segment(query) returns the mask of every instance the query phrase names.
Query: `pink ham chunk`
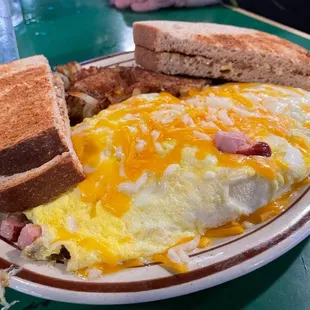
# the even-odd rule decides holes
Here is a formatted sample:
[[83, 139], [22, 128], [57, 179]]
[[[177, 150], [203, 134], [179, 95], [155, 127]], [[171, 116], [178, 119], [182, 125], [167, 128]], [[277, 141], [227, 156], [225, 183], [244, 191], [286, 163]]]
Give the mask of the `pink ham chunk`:
[[40, 226], [35, 224], [27, 224], [22, 230], [19, 237], [17, 242], [19, 247], [23, 250], [24, 249], [28, 246], [35, 242], [42, 234], [42, 230]]
[[15, 213], [9, 215], [5, 221], [4, 219], [1, 223], [0, 230], [0, 236], [12, 242], [16, 242], [17, 241], [19, 236], [22, 229], [29, 221], [28, 221], [26, 216], [22, 213]]
[[238, 132], [231, 132], [217, 131], [215, 137], [215, 144], [218, 150], [219, 150], [226, 153], [234, 153], [236, 154], [239, 148], [243, 148], [251, 146], [245, 134]]
[[263, 142], [252, 142], [248, 139], [244, 133], [236, 132], [231, 132], [217, 131], [214, 141], [216, 146], [219, 151], [226, 153], [240, 154], [244, 155], [249, 156], [253, 155], [260, 156], [270, 157], [272, 153], [270, 147], [267, 143]]
[[240, 154], [248, 156], [255, 155], [261, 156], [270, 157], [272, 153], [270, 146], [267, 143], [263, 142], [258, 142], [253, 144], [249, 147], [243, 148], [238, 149], [237, 153]]

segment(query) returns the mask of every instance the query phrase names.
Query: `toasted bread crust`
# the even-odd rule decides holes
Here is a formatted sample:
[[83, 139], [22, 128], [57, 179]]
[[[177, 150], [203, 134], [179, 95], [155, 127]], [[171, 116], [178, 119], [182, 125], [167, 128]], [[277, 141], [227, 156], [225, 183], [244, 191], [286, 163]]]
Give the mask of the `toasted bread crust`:
[[9, 176], [18, 173], [24, 172], [40, 166], [47, 162], [56, 156], [70, 150], [68, 148], [59, 137], [59, 132], [54, 128], [52, 128], [42, 132], [36, 136], [25, 140], [13, 146], [0, 151], [0, 175], [5, 176]]
[[47, 163], [40, 167], [32, 170], [28, 172], [0, 179], [0, 212], [21, 212], [26, 210], [48, 202], [53, 198], [63, 193], [69, 188], [84, 179], [83, 174], [77, 160], [74, 155], [68, 152], [56, 157]]
[[46, 58], [42, 56], [36, 56], [0, 66], [0, 137], [0, 212], [15, 212], [22, 211], [45, 203], [56, 196], [64, 192], [77, 183], [84, 179], [83, 169], [73, 149], [71, 138], [71, 132], [66, 104], [64, 97], [64, 86], [61, 78], [52, 74]]
[[157, 52], [177, 52], [189, 55], [194, 55], [207, 56], [207, 52], [212, 52], [211, 47], [219, 49], [225, 49], [236, 54], [241, 51], [246, 52], [260, 53], [278, 55], [284, 58], [304, 62], [310, 62], [307, 50], [298, 45], [274, 35], [253, 29], [237, 27], [235, 26], [206, 23], [175, 22], [165, 21], [145, 21], [143, 22], [136, 22], [133, 24], [134, 30], [134, 40], [135, 44]]
[[[64, 117], [69, 118], [64, 115], [60, 115], [56, 97], [52, 74], [47, 61], [44, 57], [37, 56], [11, 63], [0, 66], [0, 135], [1, 139], [0, 144], [0, 175], [5, 176], [23, 172], [38, 167], [47, 162], [56, 156], [68, 151], [68, 144], [66, 140], [66, 132], [61, 124], [62, 122], [60, 118]], [[59, 84], [62, 89], [64, 84]]]
[[37, 55], [30, 57], [3, 64], [1, 64], [0, 77], [0, 78], [20, 72], [30, 68], [36, 67], [43, 64], [44, 65], [48, 65], [48, 60], [42, 55]]
[[[247, 63], [248, 69], [255, 70], [259, 70], [260, 66], [269, 66], [269, 71], [266, 71], [266, 81], [273, 82], [273, 81], [282, 80], [281, 75], [288, 73], [291, 81], [293, 75], [304, 76], [308, 78], [310, 75], [310, 58], [307, 50], [293, 43], [273, 35], [256, 30], [231, 26], [202, 23], [193, 23], [158, 21], [134, 22], [134, 39], [136, 46], [158, 53], [176, 53], [186, 56], [204, 57], [219, 62], [223, 60], [234, 63]], [[196, 74], [195, 76], [216, 78], [215, 76], [209, 75], [200, 75]], [[189, 74], [184, 72], [179, 72], [179, 74]], [[148, 65], [146, 68], [151, 69]]]

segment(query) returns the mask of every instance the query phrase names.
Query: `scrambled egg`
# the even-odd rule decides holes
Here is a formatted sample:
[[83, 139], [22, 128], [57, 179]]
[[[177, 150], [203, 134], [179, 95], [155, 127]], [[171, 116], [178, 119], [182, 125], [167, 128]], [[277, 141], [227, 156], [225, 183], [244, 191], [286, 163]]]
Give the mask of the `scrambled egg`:
[[[85, 120], [73, 129], [72, 136], [74, 147], [86, 173], [86, 179], [75, 188], [51, 202], [26, 212], [29, 219], [43, 227], [43, 236], [25, 250], [25, 254], [35, 259], [47, 259], [53, 254], [58, 254], [63, 246], [69, 251], [71, 257], [68, 261], [68, 271], [95, 270], [106, 271], [121, 264], [135, 265], [150, 261], [157, 254], [165, 253], [173, 263], [184, 262], [180, 253], [180, 244], [185, 244], [184, 250], [191, 250], [198, 246], [206, 229], [218, 227], [253, 212], [288, 191], [292, 185], [306, 177], [310, 171], [310, 93], [299, 89], [261, 84], [226, 84], [221, 86], [209, 87], [199, 93], [193, 92], [180, 100], [167, 93], [142, 95], [134, 97], [120, 104], [113, 105], [96, 116]], [[218, 130], [244, 132], [251, 140], [268, 142], [272, 150], [272, 157], [248, 156], [221, 153], [216, 148], [212, 139]], [[175, 245], [176, 251], [170, 251]]]

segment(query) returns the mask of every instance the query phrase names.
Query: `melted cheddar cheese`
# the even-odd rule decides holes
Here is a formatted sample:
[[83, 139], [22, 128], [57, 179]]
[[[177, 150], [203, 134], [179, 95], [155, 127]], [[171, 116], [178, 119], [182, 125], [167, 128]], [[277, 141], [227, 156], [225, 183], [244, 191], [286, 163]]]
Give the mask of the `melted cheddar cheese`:
[[[213, 238], [226, 237], [243, 233], [249, 223], [258, 224], [281, 212], [290, 203], [290, 195], [298, 189], [296, 185], [310, 173], [310, 94], [303, 90], [264, 84], [226, 84], [220, 86], [208, 87], [200, 92], [191, 91], [181, 99], [167, 93], [140, 95], [110, 107], [92, 118], [86, 119], [72, 130], [73, 145], [85, 171], [86, 179], [75, 188], [51, 202], [27, 212], [27, 216], [35, 223], [44, 226], [43, 235], [36, 243], [36, 253], [27, 249], [35, 259], [47, 259], [54, 254], [58, 254], [63, 245], [71, 254], [67, 269], [84, 277], [95, 274], [107, 273], [150, 262], [162, 262], [179, 272], [186, 272], [186, 253], [207, 246]], [[272, 150], [272, 157], [250, 156], [222, 153], [216, 148], [213, 139], [218, 130], [244, 133], [253, 141], [263, 141], [268, 143]]]
[[[130, 208], [130, 199], [126, 194], [117, 189], [120, 184], [126, 182], [136, 182], [145, 171], [152, 173], [159, 179], [170, 165], [180, 163], [183, 150], [185, 146], [196, 147], [196, 158], [202, 160], [208, 155], [212, 154], [217, 158], [219, 167], [232, 167], [236, 168], [246, 166], [253, 168], [258, 174], [269, 179], [275, 179], [278, 170], [288, 167], [281, 153], [272, 158], [260, 157], [252, 157], [230, 154], [224, 154], [218, 151], [214, 145], [213, 138], [217, 130], [232, 131], [239, 131], [245, 133], [254, 141], [263, 140], [268, 136], [273, 135], [285, 138], [308, 158], [307, 150], [309, 146], [308, 142], [299, 136], [291, 135], [292, 130], [299, 127], [298, 122], [291, 118], [289, 114], [275, 114], [270, 111], [262, 104], [263, 98], [258, 97], [255, 103], [247, 97], [255, 91], [255, 84], [227, 84], [219, 87], [210, 87], [199, 93], [191, 93], [192, 97], [182, 100], [174, 97], [166, 92], [153, 96], [151, 101], [147, 95], [130, 99], [119, 105], [114, 105], [94, 119], [84, 122], [86, 129], [79, 133], [73, 134], [73, 141], [75, 149], [82, 163], [86, 167], [87, 179], [78, 186], [80, 190], [84, 201], [96, 203], [100, 200], [105, 208], [115, 215], [120, 216]], [[286, 98], [290, 96], [284, 91], [288, 90], [298, 95], [303, 92], [295, 89], [266, 86], [262, 94], [278, 98]], [[223, 103], [215, 103], [223, 98]], [[104, 154], [111, 154], [110, 158]], [[211, 104], [207, 103], [211, 98]], [[75, 131], [79, 131], [79, 125]]]

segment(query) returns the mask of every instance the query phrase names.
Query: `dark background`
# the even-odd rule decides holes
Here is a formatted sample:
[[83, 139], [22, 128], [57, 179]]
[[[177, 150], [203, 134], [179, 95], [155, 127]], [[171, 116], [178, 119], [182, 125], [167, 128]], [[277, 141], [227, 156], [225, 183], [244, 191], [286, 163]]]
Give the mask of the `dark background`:
[[278, 22], [300, 30], [310, 34], [310, 0], [224, 0], [224, 3], [238, 6], [246, 10], [250, 11]]

